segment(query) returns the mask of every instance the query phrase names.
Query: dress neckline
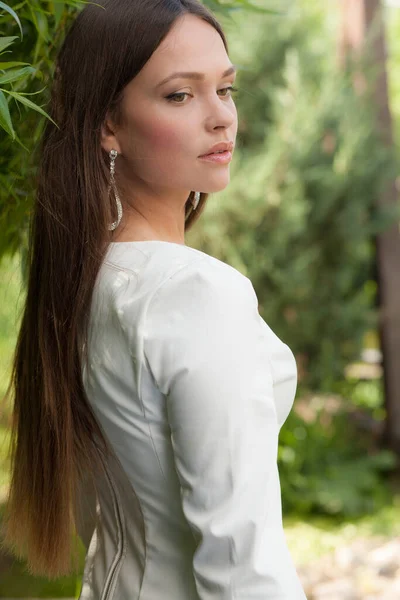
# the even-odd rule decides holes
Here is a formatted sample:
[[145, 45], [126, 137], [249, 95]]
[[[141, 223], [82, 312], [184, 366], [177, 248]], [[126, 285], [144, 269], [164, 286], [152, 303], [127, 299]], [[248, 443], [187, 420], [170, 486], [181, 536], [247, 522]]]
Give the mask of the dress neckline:
[[130, 240], [132, 241], [128, 241], [122, 242], [124, 241], [116, 242], [110, 242], [110, 245], [120, 245], [135, 244], [154, 243], [169, 244], [177, 246], [188, 247], [186, 244], [181, 244], [179, 243], [162, 240]]

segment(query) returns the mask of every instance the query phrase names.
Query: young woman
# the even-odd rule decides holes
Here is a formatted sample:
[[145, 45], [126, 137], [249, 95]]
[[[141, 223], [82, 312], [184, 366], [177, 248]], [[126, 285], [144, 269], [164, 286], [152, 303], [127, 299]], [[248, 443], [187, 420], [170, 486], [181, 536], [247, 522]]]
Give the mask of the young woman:
[[4, 538], [16, 553], [27, 556], [31, 571], [53, 577], [70, 571], [73, 542], [78, 532], [87, 549], [81, 599], [99, 600], [305, 600], [283, 533], [277, 454], [279, 430], [291, 409], [296, 389], [296, 364], [290, 349], [278, 339], [258, 313], [258, 300], [250, 280], [232, 267], [185, 244], [185, 234], [203, 212], [208, 194], [224, 189], [229, 184], [229, 166], [237, 135], [237, 113], [232, 95], [235, 73], [221, 26], [198, 0], [106, 0], [84, 7], [68, 33], [57, 60], [50, 112], [58, 127], [47, 121], [43, 140], [36, 201], [32, 222], [27, 298], [14, 363], [11, 391], [15, 397], [12, 477]]

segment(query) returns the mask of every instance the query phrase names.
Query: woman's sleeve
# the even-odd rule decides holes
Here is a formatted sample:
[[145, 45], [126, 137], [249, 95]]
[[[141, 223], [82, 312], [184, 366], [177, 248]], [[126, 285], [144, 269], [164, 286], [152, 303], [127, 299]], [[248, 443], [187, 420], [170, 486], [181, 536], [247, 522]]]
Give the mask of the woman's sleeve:
[[198, 544], [193, 558], [193, 571], [200, 600], [304, 600], [305, 596], [287, 547], [282, 524], [280, 483], [277, 465], [278, 434], [279, 430], [273, 396], [273, 385], [268, 348], [262, 334], [257, 298], [250, 280], [231, 267], [200, 260], [183, 268], [161, 285], [149, 304], [144, 331], [144, 353], [150, 369], [166, 401], [176, 468], [180, 480], [183, 511]]

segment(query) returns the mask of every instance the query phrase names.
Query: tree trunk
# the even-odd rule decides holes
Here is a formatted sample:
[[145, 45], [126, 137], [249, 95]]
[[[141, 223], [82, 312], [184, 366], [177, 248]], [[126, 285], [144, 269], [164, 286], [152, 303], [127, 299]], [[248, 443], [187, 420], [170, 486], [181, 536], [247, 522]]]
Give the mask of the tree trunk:
[[[383, 359], [384, 387], [386, 418], [384, 438], [388, 445], [400, 455], [400, 263], [400, 238], [399, 223], [395, 223], [376, 238], [376, 251], [379, 311], [379, 333]], [[368, 53], [377, 73], [374, 82], [374, 92], [377, 108], [377, 126], [382, 138], [388, 146], [393, 146], [392, 120], [389, 106], [386, 61], [386, 47], [385, 32], [382, 12], [383, 8], [379, 0], [341, 0], [342, 27], [339, 37], [339, 58], [343, 62], [366, 50], [366, 41], [371, 42], [368, 46]], [[389, 206], [397, 204], [398, 198], [394, 180], [388, 184], [386, 189], [377, 200], [380, 205]], [[362, 86], [362, 73], [355, 76], [355, 82]]]

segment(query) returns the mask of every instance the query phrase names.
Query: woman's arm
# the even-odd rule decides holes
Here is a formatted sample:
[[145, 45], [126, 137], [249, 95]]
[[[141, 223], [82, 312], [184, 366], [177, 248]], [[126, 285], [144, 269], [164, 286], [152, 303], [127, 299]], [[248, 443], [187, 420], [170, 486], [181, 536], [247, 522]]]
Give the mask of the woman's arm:
[[257, 298], [250, 280], [227, 265], [200, 260], [183, 268], [160, 287], [149, 304], [144, 331], [144, 351], [150, 368], [161, 391], [165, 393], [176, 467], [180, 482], [183, 511], [198, 543], [193, 562], [193, 570], [200, 600], [304, 600], [305, 596], [287, 547], [282, 524], [280, 483], [277, 465], [278, 434], [279, 429], [273, 396], [273, 383], [268, 348], [261, 331]]

